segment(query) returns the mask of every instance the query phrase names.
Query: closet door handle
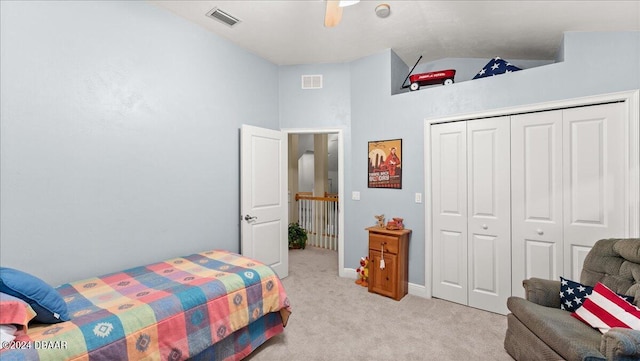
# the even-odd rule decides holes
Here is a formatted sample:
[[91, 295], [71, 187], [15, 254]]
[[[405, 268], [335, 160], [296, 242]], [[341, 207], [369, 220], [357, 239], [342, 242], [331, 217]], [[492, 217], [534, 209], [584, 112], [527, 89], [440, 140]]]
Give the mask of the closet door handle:
[[538, 235], [543, 235], [544, 233], [542, 229], [537, 229], [536, 232]]

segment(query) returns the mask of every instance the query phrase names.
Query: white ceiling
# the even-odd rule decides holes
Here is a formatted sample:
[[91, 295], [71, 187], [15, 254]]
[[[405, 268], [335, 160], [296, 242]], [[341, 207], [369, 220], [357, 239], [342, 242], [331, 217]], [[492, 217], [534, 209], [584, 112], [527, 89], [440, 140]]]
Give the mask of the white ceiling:
[[[565, 31], [640, 31], [640, 0], [616, 1], [536, 1], [513, 0], [485, 1], [365, 0], [344, 9], [341, 23], [335, 28], [324, 28], [325, 0], [251, 0], [169, 1], [149, 1], [201, 26], [278, 65], [347, 62], [391, 48], [411, 67], [421, 54], [424, 61], [448, 58], [490, 58], [498, 55], [507, 59], [555, 60]], [[232, 28], [205, 16], [215, 6], [242, 20]], [[382, 2], [391, 6], [391, 15], [385, 19], [377, 18], [373, 9]]]

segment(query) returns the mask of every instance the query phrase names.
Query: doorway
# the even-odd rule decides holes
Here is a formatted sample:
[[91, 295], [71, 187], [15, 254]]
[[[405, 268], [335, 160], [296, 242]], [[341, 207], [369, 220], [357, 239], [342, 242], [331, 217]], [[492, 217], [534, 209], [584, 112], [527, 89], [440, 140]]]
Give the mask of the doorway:
[[[323, 226], [323, 231], [317, 233], [322, 235], [321, 241], [323, 245], [329, 246], [331, 241], [331, 235], [335, 234], [338, 273], [339, 277], [347, 277], [344, 268], [344, 160], [344, 137], [342, 129], [283, 129], [288, 138], [289, 156], [288, 161], [289, 173], [289, 216], [290, 222], [299, 221], [299, 202], [296, 198], [296, 194], [303, 192], [314, 198], [324, 198], [333, 197], [337, 198], [336, 214], [332, 214], [330, 210], [321, 218], [325, 219], [335, 219], [335, 224], [330, 223]], [[326, 159], [318, 164], [315, 159], [317, 154], [321, 154]], [[317, 178], [316, 173], [321, 173]], [[319, 139], [323, 139], [318, 144]], [[313, 177], [309, 173], [314, 173]]]

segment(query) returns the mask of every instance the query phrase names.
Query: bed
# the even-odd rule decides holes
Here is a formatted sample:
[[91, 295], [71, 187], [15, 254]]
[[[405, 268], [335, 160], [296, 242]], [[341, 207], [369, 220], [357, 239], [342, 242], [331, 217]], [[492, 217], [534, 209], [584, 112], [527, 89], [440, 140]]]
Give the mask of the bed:
[[270, 267], [249, 258], [225, 251], [216, 250], [195, 254], [62, 285], [56, 288], [66, 304], [70, 320], [51, 324], [29, 323], [26, 331], [9, 344], [4, 342], [0, 353], [0, 360], [139, 360], [143, 359], [158, 360], [241, 360], [271, 337], [283, 332], [291, 312], [289, 301], [280, 280]]

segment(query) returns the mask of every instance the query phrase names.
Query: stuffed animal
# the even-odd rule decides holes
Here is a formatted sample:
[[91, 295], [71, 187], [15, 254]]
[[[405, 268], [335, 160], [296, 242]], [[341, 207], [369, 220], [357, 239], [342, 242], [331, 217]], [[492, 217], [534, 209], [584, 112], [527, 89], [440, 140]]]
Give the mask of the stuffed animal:
[[386, 229], [391, 230], [400, 230], [404, 229], [403, 218], [395, 217], [393, 219], [387, 222], [387, 224]]
[[380, 214], [382, 215], [374, 215], [374, 216], [377, 220], [377, 226], [381, 228], [385, 228], [384, 219], [385, 221], [384, 214]]
[[360, 263], [360, 267], [356, 270], [358, 274], [358, 279], [354, 282], [364, 287], [368, 287], [368, 270], [369, 258], [368, 256], [366, 257], [361, 257]]

